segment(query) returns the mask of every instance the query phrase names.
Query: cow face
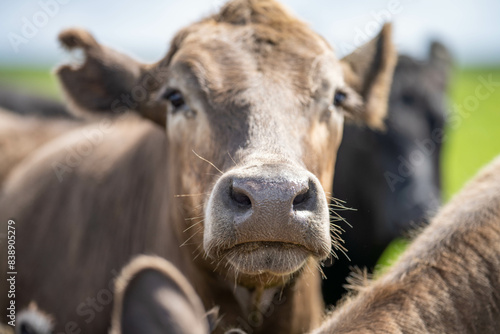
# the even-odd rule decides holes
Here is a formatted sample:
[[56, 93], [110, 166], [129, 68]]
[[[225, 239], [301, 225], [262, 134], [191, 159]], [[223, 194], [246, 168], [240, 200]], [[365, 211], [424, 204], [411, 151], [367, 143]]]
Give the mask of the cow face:
[[[204, 216], [204, 230], [197, 235], [207, 255], [223, 268], [227, 267], [248, 284], [258, 281], [270, 281], [271, 277], [281, 278], [302, 268], [311, 255], [319, 259], [328, 256], [331, 246], [329, 216], [327, 200], [323, 187], [327, 189], [332, 177], [336, 151], [342, 135], [343, 115], [340, 105], [334, 105], [335, 94], [343, 96], [345, 88], [339, 63], [326, 43], [311, 34], [311, 39], [286, 38], [270, 35], [267, 27], [252, 27], [205, 23], [185, 37], [169, 64], [166, 84], [162, 95], [168, 102], [167, 131], [172, 159], [179, 159], [174, 175], [181, 175], [175, 187], [182, 194], [208, 194], [202, 203], [200, 198], [191, 197], [189, 208], [201, 207], [190, 216]], [[305, 34], [303, 26], [297, 26], [298, 33]]]
[[[280, 285], [311, 263], [316, 263], [329, 255], [332, 244], [327, 195], [330, 190], [337, 149], [341, 141], [344, 116], [365, 120], [372, 126], [380, 125], [385, 112], [385, 104], [394, 62], [394, 53], [390, 44], [388, 27], [373, 41], [342, 61], [336, 59], [330, 45], [272, 0], [229, 2], [219, 13], [181, 31], [174, 39], [169, 54], [147, 73], [161, 73], [161, 81], [149, 96], [160, 105], [166, 104], [166, 130], [169, 143], [170, 179], [169, 192], [183, 198], [181, 217], [174, 219], [186, 243], [201, 251], [207, 260], [204, 264], [249, 287]], [[172, 211], [179, 212], [178, 203], [172, 205]], [[198, 221], [188, 220], [200, 216]]]

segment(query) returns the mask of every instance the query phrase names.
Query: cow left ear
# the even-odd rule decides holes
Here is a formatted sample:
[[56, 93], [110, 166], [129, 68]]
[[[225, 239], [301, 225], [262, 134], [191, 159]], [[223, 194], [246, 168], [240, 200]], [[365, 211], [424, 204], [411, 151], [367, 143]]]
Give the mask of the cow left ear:
[[394, 70], [397, 60], [397, 54], [391, 40], [391, 24], [385, 24], [379, 34], [373, 39], [342, 59], [341, 63], [343, 67], [344, 79], [347, 86], [344, 90], [341, 103], [344, 110], [346, 110], [348, 118], [362, 121], [371, 127], [380, 129], [384, 127], [384, 121], [387, 111], [387, 106], [392, 80]]
[[59, 41], [66, 50], [82, 50], [85, 58], [84, 63], [78, 66], [63, 65], [55, 70], [58, 77], [71, 111], [78, 116], [89, 118], [122, 113], [126, 111], [134, 111], [164, 127], [166, 120], [166, 106], [163, 101], [158, 101], [154, 98], [155, 92], [159, 90], [165, 77], [156, 65], [143, 64], [128, 56], [98, 43], [94, 37], [86, 30], [77, 28], [73, 28], [62, 31], [59, 35]]

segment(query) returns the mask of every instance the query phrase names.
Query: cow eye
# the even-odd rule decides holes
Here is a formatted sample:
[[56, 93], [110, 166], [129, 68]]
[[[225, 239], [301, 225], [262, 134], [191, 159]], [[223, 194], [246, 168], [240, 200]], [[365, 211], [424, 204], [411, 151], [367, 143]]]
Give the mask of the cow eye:
[[408, 93], [404, 93], [401, 98], [404, 105], [409, 106], [413, 106], [415, 103], [415, 97]]
[[346, 93], [345, 93], [341, 91], [337, 91], [335, 92], [334, 101], [334, 106], [338, 106], [342, 105], [344, 101], [345, 101], [347, 97]]
[[164, 94], [164, 98], [170, 102], [174, 109], [178, 109], [184, 106], [185, 105], [185, 101], [183, 96], [182, 93], [176, 90], [169, 90]]

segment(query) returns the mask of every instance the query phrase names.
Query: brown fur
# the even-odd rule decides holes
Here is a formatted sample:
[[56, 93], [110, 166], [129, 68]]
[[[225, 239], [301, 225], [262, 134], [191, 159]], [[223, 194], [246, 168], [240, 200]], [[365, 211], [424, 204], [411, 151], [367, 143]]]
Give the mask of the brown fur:
[[348, 299], [333, 312], [321, 327], [312, 333], [333, 333], [337, 334], [360, 333], [497, 333], [500, 325], [500, 157], [485, 168], [457, 195], [447, 204], [386, 274], [362, 287], [358, 287], [359, 293], [355, 296]]
[[21, 116], [0, 108], [0, 153], [2, 158], [0, 160], [0, 187], [10, 172], [21, 160], [52, 139], [72, 129], [81, 124], [75, 121], [59, 119], [46, 119], [35, 117], [25, 116]]
[[[91, 297], [95, 299], [102, 290], [113, 291], [113, 278], [130, 259], [131, 254], [149, 252], [166, 255], [165, 248], [174, 243], [166, 231], [164, 203], [164, 191], [166, 163], [165, 158], [165, 134], [155, 126], [132, 115], [126, 115], [110, 124], [102, 142], [69, 171], [61, 182], [57, 177], [52, 166], [54, 162], [64, 162], [69, 153], [77, 150], [82, 141], [82, 132], [100, 129], [100, 122], [76, 129], [59, 137], [21, 162], [13, 171], [5, 184], [4, 195], [0, 200], [1, 227], [6, 231], [6, 223], [11, 217], [16, 223], [16, 245], [27, 245], [17, 248], [17, 256], [16, 307], [21, 308], [33, 300], [44, 310], [54, 315], [56, 331], [66, 331], [65, 326], [72, 321], [85, 332], [104, 332], [109, 325], [109, 314], [111, 307], [110, 301], [101, 305], [101, 312], [95, 311], [95, 319], [86, 324], [90, 316], [77, 311], [79, 305]], [[6, 291], [6, 272], [2, 270], [0, 287]], [[174, 255], [170, 258], [177, 263], [181, 262]], [[54, 291], [58, 291], [58, 297], [54, 298]], [[2, 297], [2, 306], [7, 301]], [[6, 258], [0, 261], [5, 265]]]
[[[114, 113], [113, 104], [119, 96], [140, 87], [146, 90], [148, 100], [134, 101], [136, 111], [148, 118], [161, 119], [162, 94], [166, 88], [175, 88], [183, 93], [187, 106], [179, 111], [169, 104], [167, 109], [166, 138], [144, 122], [118, 121], [113, 131], [91, 156], [73, 169], [67, 182], [55, 184], [49, 164], [64, 155], [64, 141], [77, 146], [75, 136], [62, 138], [28, 162], [19, 167], [9, 180], [7, 188], [8, 197], [0, 206], [2, 215], [12, 215], [23, 227], [30, 226], [32, 233], [22, 235], [18, 243], [32, 245], [41, 251], [26, 256], [20, 265], [33, 268], [30, 277], [18, 276], [22, 303], [35, 298], [42, 308], [55, 315], [60, 330], [70, 320], [77, 321], [85, 332], [103, 333], [109, 323], [109, 305], [86, 325], [75, 314], [80, 302], [99, 293], [112, 277], [111, 270], [121, 268], [134, 254], [152, 253], [171, 261], [194, 287], [206, 309], [219, 305], [222, 317], [218, 332], [235, 326], [248, 327], [256, 333], [301, 333], [319, 325], [323, 308], [320, 291], [319, 261], [327, 255], [323, 246], [330, 245], [328, 236], [321, 235], [320, 255], [303, 251], [305, 260], [283, 275], [267, 272], [251, 261], [245, 263], [255, 274], [244, 274], [225, 257], [208, 253], [203, 239], [206, 223], [221, 224], [210, 215], [221, 211], [218, 206], [206, 214], [207, 203], [216, 183], [230, 173], [254, 166], [274, 166], [271, 175], [287, 168], [297, 174], [306, 175], [315, 186], [319, 208], [327, 203], [324, 191], [330, 191], [337, 148], [341, 139], [344, 114], [349, 112], [350, 100], [369, 113], [372, 96], [345, 85], [341, 66], [327, 43], [302, 22], [294, 18], [273, 0], [242, 0], [228, 3], [220, 12], [181, 31], [174, 39], [170, 50], [163, 60], [150, 66], [140, 64], [99, 45], [83, 30], [74, 30], [63, 33], [60, 40], [69, 47], [82, 47], [88, 56], [84, 65], [78, 68], [61, 67], [59, 74], [68, 96], [75, 106], [81, 110]], [[266, 236], [265, 218], [259, 221], [256, 235], [273, 244], [274, 254], [261, 243], [258, 248], [271, 265], [283, 260], [288, 249], [302, 249], [304, 245], [273, 241], [282, 236], [313, 239], [320, 226], [328, 233], [329, 224], [328, 209], [298, 234], [299, 227], [278, 230], [276, 221]], [[360, 82], [367, 80], [367, 85], [390, 85], [390, 80], [370, 80], [393, 69], [377, 60], [392, 56], [392, 48], [381, 47], [390, 41], [386, 29], [379, 38], [381, 48], [370, 48], [377, 61], [370, 62], [369, 71], [357, 73]], [[218, 246], [230, 241], [231, 227], [219, 226], [219, 234], [213, 235]], [[345, 105], [333, 106], [335, 91], [345, 88], [348, 98]], [[64, 301], [51, 299], [51, 292], [63, 289], [72, 293]], [[249, 326], [252, 315], [262, 314], [262, 321]], [[159, 113], [153, 117], [142, 110], [149, 105]], [[90, 273], [88, 279], [81, 280], [81, 272]], [[32, 191], [27, 196], [20, 196], [28, 188]]]
[[5, 334], [15, 334], [14, 332], [14, 328], [12, 326], [6, 325], [2, 323], [0, 323], [0, 333]]

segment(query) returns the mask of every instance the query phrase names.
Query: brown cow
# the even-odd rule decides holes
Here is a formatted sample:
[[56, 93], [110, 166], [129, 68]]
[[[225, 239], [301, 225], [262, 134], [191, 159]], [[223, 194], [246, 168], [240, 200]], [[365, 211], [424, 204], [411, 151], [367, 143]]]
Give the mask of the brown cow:
[[359, 292], [355, 297], [347, 299], [340, 307], [331, 314], [323, 326], [313, 333], [357, 334], [372, 333], [498, 333], [500, 326], [500, 157], [485, 168], [457, 195], [445, 206], [433, 220], [430, 225], [413, 243], [387, 273], [375, 281], [356, 288]]
[[[218, 332], [235, 325], [261, 333], [301, 333], [318, 325], [323, 312], [318, 264], [329, 255], [332, 242], [326, 192], [331, 188], [336, 151], [341, 139], [344, 116], [364, 121], [374, 127], [382, 125], [395, 59], [387, 25], [378, 37], [341, 61], [336, 60], [331, 46], [273, 0], [237, 0], [227, 4], [220, 12], [182, 30], [174, 39], [166, 58], [154, 65], [143, 65], [101, 46], [86, 32], [71, 29], [60, 37], [66, 47], [82, 47], [88, 57], [81, 68], [61, 67], [59, 75], [74, 108], [96, 114], [131, 109], [166, 126], [166, 137], [151, 125], [128, 119], [116, 121], [105, 139], [66, 173], [63, 182], [57, 181], [51, 166], [80, 144], [73, 131], [18, 167], [6, 184], [6, 196], [0, 204], [0, 215], [14, 218], [19, 229], [18, 244], [32, 247], [19, 249], [18, 271], [28, 274], [17, 276], [19, 307], [34, 300], [57, 320], [56, 331], [102, 333], [109, 327], [111, 295], [109, 289], [115, 272], [135, 254], [154, 253], [172, 262], [194, 287], [207, 310], [218, 304], [222, 317]], [[334, 230], [334, 250], [340, 247]]]

